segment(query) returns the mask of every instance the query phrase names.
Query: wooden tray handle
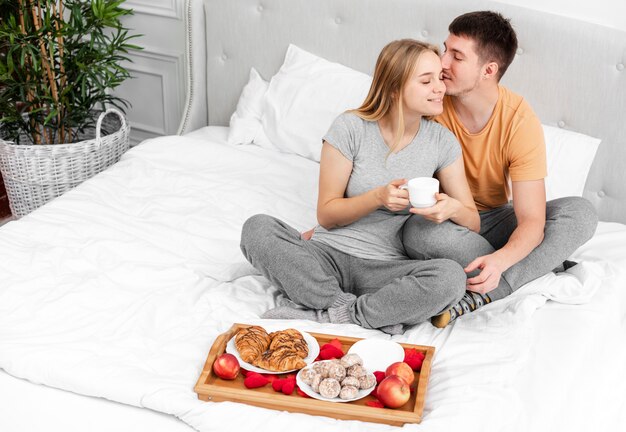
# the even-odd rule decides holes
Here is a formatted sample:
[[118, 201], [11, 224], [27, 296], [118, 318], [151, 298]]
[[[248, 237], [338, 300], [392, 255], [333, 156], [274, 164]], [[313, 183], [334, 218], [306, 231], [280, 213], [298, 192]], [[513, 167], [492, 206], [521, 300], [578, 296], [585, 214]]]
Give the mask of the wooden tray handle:
[[215, 340], [210, 351], [209, 356], [216, 357], [221, 353], [225, 352], [226, 346], [228, 342], [236, 332], [238, 330], [233, 326], [226, 332], [219, 335]]

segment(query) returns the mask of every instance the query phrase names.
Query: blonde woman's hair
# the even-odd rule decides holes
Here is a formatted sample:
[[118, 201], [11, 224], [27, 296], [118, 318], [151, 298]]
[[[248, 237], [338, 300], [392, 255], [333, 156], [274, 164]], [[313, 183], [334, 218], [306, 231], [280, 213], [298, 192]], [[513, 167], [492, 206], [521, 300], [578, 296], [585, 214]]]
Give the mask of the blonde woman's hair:
[[439, 55], [439, 51], [436, 46], [411, 39], [403, 39], [390, 42], [384, 47], [378, 57], [376, 64], [372, 82], [368, 95], [360, 107], [350, 111], [366, 121], [377, 121], [386, 115], [397, 102], [398, 106], [398, 127], [396, 131], [393, 144], [390, 149], [390, 153], [398, 146], [405, 131], [403, 112], [403, 102], [402, 95], [404, 87], [414, 70], [417, 60], [424, 52], [429, 51]]

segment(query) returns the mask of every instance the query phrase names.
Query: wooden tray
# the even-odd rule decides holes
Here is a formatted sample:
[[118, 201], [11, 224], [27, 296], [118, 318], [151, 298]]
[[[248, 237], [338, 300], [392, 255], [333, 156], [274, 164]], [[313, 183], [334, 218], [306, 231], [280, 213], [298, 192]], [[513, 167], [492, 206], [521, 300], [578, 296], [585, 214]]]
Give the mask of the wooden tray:
[[[202, 372], [194, 388], [199, 399], [212, 402], [230, 401], [243, 403], [272, 409], [331, 417], [339, 419], [383, 423], [400, 426], [406, 423], [420, 423], [422, 415], [428, 381], [435, 349], [434, 347], [408, 344], [399, 344], [406, 348], [414, 348], [424, 353], [425, 358], [420, 372], [415, 372], [415, 380], [411, 387], [415, 387], [408, 402], [402, 407], [395, 409], [370, 407], [366, 405], [367, 401], [377, 400], [371, 395], [362, 399], [347, 403], [337, 403], [302, 397], [295, 392], [290, 396], [274, 391], [270, 385], [255, 389], [248, 389], [244, 386], [241, 374], [234, 380], [222, 380], [213, 373], [212, 366], [215, 359], [225, 351], [227, 343], [237, 332], [240, 328], [250, 326], [236, 323], [226, 332], [218, 336], [210, 350]], [[350, 347], [360, 339], [356, 338], [315, 333], [310, 333], [321, 346], [336, 338], [341, 342], [343, 351], [347, 352]]]

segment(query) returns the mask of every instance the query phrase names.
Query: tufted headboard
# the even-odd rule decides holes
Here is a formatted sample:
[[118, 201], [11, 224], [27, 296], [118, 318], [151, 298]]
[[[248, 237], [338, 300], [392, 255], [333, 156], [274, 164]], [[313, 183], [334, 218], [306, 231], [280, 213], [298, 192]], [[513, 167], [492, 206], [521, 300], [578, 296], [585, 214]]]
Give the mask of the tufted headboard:
[[275, 74], [282, 63], [288, 44], [293, 43], [310, 52], [370, 74], [380, 49], [390, 40], [409, 37], [441, 45], [447, 36], [449, 22], [459, 14], [472, 10], [495, 9], [510, 18], [518, 34], [520, 49], [501, 83], [526, 97], [544, 124], [561, 127], [602, 139], [583, 194], [597, 207], [601, 220], [626, 223], [626, 32], [541, 12], [482, 0], [277, 0], [186, 0], [188, 79], [187, 103], [178, 133], [185, 133], [206, 125], [227, 125], [253, 65], [266, 80]]

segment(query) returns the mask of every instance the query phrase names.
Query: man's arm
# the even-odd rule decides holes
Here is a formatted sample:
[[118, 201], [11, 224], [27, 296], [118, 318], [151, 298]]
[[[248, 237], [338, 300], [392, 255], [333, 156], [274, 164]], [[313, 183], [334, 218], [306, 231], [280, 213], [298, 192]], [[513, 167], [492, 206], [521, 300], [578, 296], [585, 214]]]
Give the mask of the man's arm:
[[468, 279], [468, 290], [484, 294], [494, 289], [498, 286], [502, 272], [523, 259], [536, 247], [543, 241], [544, 234], [546, 207], [545, 188], [544, 179], [539, 180], [512, 182], [513, 206], [517, 221], [517, 227], [511, 235], [507, 243], [500, 249], [489, 255], [478, 257], [464, 269], [468, 273], [477, 269], [481, 269], [481, 273], [476, 277]]

